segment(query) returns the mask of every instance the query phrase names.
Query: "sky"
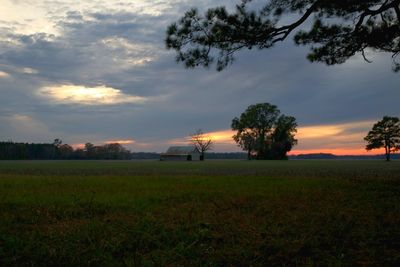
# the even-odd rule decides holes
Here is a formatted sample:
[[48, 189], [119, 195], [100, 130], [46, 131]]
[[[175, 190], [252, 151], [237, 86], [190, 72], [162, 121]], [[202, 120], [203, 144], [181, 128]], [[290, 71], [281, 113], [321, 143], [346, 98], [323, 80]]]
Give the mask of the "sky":
[[[119, 142], [132, 151], [162, 152], [172, 145], [188, 145], [188, 136], [199, 128], [212, 136], [215, 142], [213, 150], [217, 152], [241, 151], [231, 139], [234, 133], [229, 129], [232, 119], [239, 116], [249, 105], [267, 102], [278, 106], [282, 114], [296, 117], [298, 125], [297, 144], [291, 153], [375, 154], [380, 151], [366, 152], [363, 138], [377, 121], [385, 115], [400, 116], [400, 74], [391, 72], [391, 55], [367, 51], [367, 57], [374, 62], [367, 64], [359, 54], [341, 65], [331, 66], [306, 61], [307, 47], [298, 47], [290, 40], [271, 49], [244, 51], [237, 54], [236, 61], [224, 71], [216, 72], [214, 68], [188, 70], [175, 62], [175, 52], [166, 50], [164, 42], [166, 28], [193, 6], [203, 11], [216, 5], [216, 1], [172, 0], [85, 1], [67, 0], [0, 0], [0, 141], [51, 143], [56, 137], [75, 147], [88, 142], [96, 144]], [[234, 7], [234, 1], [222, 0], [218, 4]]]

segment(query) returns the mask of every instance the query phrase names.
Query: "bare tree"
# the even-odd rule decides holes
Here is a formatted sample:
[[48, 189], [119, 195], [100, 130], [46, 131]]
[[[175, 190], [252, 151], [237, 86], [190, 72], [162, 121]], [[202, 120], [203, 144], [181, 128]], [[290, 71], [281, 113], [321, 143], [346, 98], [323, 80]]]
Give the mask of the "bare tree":
[[196, 149], [200, 154], [200, 160], [203, 161], [205, 157], [205, 155], [204, 157], [206, 151], [211, 150], [214, 143], [211, 137], [203, 133], [204, 132], [200, 129], [199, 128], [196, 132], [191, 135], [191, 137], [190, 142], [194, 145]]

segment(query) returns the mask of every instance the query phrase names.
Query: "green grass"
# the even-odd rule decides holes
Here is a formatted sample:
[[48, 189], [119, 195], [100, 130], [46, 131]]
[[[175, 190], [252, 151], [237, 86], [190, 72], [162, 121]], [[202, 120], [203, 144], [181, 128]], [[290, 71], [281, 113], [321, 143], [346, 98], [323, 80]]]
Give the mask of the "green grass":
[[0, 166], [0, 266], [400, 266], [400, 162], [362, 161], [250, 161], [163, 162], [147, 161], [1, 161]]

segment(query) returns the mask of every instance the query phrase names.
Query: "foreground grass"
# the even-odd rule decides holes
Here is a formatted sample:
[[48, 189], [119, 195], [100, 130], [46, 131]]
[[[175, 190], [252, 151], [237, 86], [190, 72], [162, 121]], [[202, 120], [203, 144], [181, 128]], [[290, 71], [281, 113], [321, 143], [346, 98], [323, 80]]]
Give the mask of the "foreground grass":
[[0, 266], [267, 266], [400, 266], [400, 162], [360, 161], [300, 161], [278, 162], [216, 161], [203, 162], [61, 161], [0, 162]]

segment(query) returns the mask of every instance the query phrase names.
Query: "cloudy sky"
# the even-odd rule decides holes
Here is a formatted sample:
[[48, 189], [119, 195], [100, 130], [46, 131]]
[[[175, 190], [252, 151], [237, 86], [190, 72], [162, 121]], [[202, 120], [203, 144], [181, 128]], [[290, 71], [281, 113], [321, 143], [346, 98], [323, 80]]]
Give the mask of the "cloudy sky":
[[[306, 48], [294, 46], [290, 41], [266, 51], [244, 51], [238, 54], [236, 63], [223, 72], [202, 69], [186, 70], [174, 61], [175, 53], [164, 48], [165, 28], [182, 15], [184, 11], [195, 6], [202, 10], [215, 6], [217, 1], [171, 0], [110, 0], [106, 1], [46, 0], [0, 0], [0, 141], [50, 142], [58, 137], [65, 143], [77, 145], [89, 142], [97, 144], [119, 141], [134, 151], [164, 151], [170, 144], [186, 144], [187, 136], [200, 128], [212, 135], [216, 142], [214, 151], [240, 151], [231, 140], [232, 133], [229, 129], [231, 121], [251, 104], [267, 102], [277, 105], [283, 114], [295, 116], [299, 124], [298, 135], [299, 144], [292, 153], [329, 152], [340, 154], [365, 154], [363, 138], [374, 123], [385, 115], [400, 116], [400, 74], [392, 73], [390, 55], [376, 54], [371, 51], [367, 55], [374, 63], [368, 64], [358, 55], [342, 65], [330, 67], [321, 64], [311, 64], [305, 58]], [[218, 5], [233, 6], [234, 1], [218, 1]]]

